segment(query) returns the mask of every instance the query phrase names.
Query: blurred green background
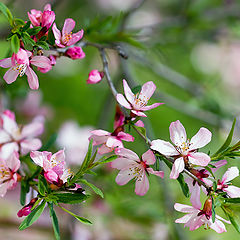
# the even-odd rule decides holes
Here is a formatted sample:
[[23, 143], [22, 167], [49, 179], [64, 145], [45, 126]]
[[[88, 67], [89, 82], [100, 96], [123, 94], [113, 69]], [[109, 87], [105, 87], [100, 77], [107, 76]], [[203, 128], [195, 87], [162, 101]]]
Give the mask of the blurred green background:
[[[56, 14], [56, 22], [60, 30], [65, 19], [71, 17], [77, 22], [74, 31], [82, 29], [85, 31], [84, 40], [104, 44], [120, 44], [129, 57], [126, 61], [113, 50], [107, 50], [110, 73], [118, 91], [122, 92], [122, 78], [127, 79], [132, 88], [152, 80], [157, 86], [157, 91], [150, 102], [164, 102], [164, 105], [148, 112], [148, 119], [144, 119], [148, 135], [153, 139], [159, 138], [169, 141], [168, 127], [172, 121], [181, 120], [191, 138], [203, 125], [213, 132], [212, 142], [204, 148], [204, 152], [213, 152], [220, 146], [231, 127], [232, 120], [237, 117], [237, 124], [234, 141], [239, 140], [240, 60], [240, 2], [233, 0], [146, 0], [136, 10], [139, 0], [58, 0], [49, 2]], [[202, 227], [193, 233], [174, 223], [175, 219], [183, 216], [173, 210], [174, 202], [189, 204], [189, 200], [184, 197], [177, 182], [169, 179], [169, 170], [164, 167], [166, 176], [164, 180], [150, 177], [150, 190], [144, 197], [134, 195], [134, 182], [119, 187], [114, 180], [118, 172], [105, 166], [96, 170], [97, 175], [89, 177], [90, 181], [103, 190], [105, 196], [103, 200], [92, 194], [92, 198], [81, 206], [74, 206], [74, 209], [94, 222], [92, 227], [80, 226], [59, 211], [63, 239], [134, 240], [189, 239], [193, 240], [222, 239], [239, 240], [239, 235], [232, 226], [227, 226], [227, 233], [218, 234], [211, 230], [206, 230]], [[72, 60], [66, 57], [61, 57], [51, 71], [45, 74], [38, 73], [42, 95], [42, 105], [47, 105], [52, 108], [52, 117], [47, 118], [43, 142], [48, 140], [52, 134], [57, 133], [64, 122], [69, 120], [76, 121], [80, 127], [88, 126], [112, 131], [116, 103], [110, 92], [105, 79], [97, 85], [86, 85], [88, 74], [92, 69], [102, 70], [102, 63], [97, 49], [89, 46], [83, 49], [87, 56], [81, 60]], [[7, 197], [13, 201], [0, 200], [1, 208], [6, 208], [0, 215], [2, 219], [10, 219], [6, 224], [0, 219], [0, 232], [6, 237], [1, 239], [13, 239], [15, 234], [21, 239], [37, 235], [39, 239], [52, 239], [51, 230], [40, 221], [34, 228], [23, 233], [17, 232], [16, 219], [13, 209], [18, 209], [21, 205], [15, 206], [14, 198], [10, 193]], [[6, 98], [6, 106], [15, 111], [16, 103], [26, 98], [29, 89], [25, 76], [10, 85], [6, 85], [2, 77], [6, 70], [0, 69], [2, 97]], [[15, 16], [27, 20], [27, 11], [34, 9], [42, 10], [47, 1], [28, 0], [4, 1]], [[10, 27], [1, 14], [0, 19], [0, 58], [9, 57], [10, 43], [5, 41]], [[132, 132], [137, 142], [124, 145], [142, 155], [147, 149], [143, 141]], [[17, 115], [18, 122], [30, 121], [19, 111]], [[239, 166], [239, 159], [229, 160], [229, 166]], [[221, 177], [226, 168], [216, 173]], [[234, 181], [235, 186], [240, 183], [239, 178]], [[3, 230], [7, 225], [10, 233]], [[220, 210], [219, 215], [225, 217]], [[57, 145], [52, 150], [57, 150]]]

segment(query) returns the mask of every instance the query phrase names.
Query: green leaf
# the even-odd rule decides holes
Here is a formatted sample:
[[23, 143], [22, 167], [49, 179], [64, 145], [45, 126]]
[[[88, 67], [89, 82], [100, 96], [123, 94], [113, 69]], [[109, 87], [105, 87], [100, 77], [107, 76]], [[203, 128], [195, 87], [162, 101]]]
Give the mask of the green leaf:
[[227, 149], [228, 147], [231, 143], [233, 135], [235, 125], [236, 121], [236, 117], [233, 122], [232, 126], [227, 138], [224, 143], [220, 148], [213, 156], [215, 156]]
[[45, 50], [49, 50], [49, 46], [47, 42], [43, 41], [40, 41], [36, 43], [36, 45], [44, 49]]
[[135, 87], [132, 89], [132, 91], [135, 95], [136, 94], [140, 92], [142, 87], [143, 86], [139, 85]]
[[91, 221], [90, 221], [87, 219], [79, 216], [73, 213], [59, 205], [58, 205], [60, 208], [74, 217], [79, 221], [82, 223], [90, 225], [92, 224]]
[[119, 157], [117, 155], [113, 155], [108, 157], [105, 156], [98, 160], [100, 161], [96, 162], [96, 165], [108, 163], [113, 161], [117, 159]]
[[37, 34], [42, 28], [43, 27], [38, 26], [37, 27], [29, 28], [27, 31], [27, 33], [31, 36], [33, 36]]
[[24, 26], [25, 24], [25, 23], [22, 19], [18, 18], [14, 18], [14, 25], [19, 26]]
[[26, 195], [29, 191], [29, 186], [28, 181], [26, 181], [25, 179], [21, 181], [21, 187], [20, 202], [23, 207], [26, 203]]
[[58, 220], [55, 212], [53, 207], [53, 203], [48, 203], [49, 210], [50, 216], [52, 220], [53, 227], [54, 233], [56, 240], [60, 240], [60, 234]]
[[38, 180], [38, 190], [40, 194], [40, 195], [45, 196], [47, 191], [48, 191], [48, 185], [46, 179], [41, 175], [39, 175]]
[[14, 34], [11, 38], [11, 47], [14, 53], [17, 53], [19, 51], [20, 45], [20, 41], [17, 35], [18, 34]]
[[182, 174], [179, 174], [179, 177], [177, 179], [181, 187], [183, 194], [187, 197], [189, 197], [190, 196], [189, 191], [188, 185], [187, 184], [184, 180], [184, 178]]
[[215, 220], [215, 214], [216, 216], [215, 211], [215, 202], [213, 197], [211, 197], [212, 201], [212, 220], [214, 224]]
[[32, 46], [36, 45], [36, 43], [30, 36], [27, 32], [23, 32], [22, 35], [22, 39], [25, 45], [26, 44], [30, 44]]
[[28, 21], [22, 28], [21, 30], [22, 32], [26, 31], [30, 28], [31, 22], [32, 21]]
[[224, 206], [222, 206], [222, 208], [224, 212], [228, 217], [230, 221], [238, 233], [240, 233], [240, 227], [234, 216], [234, 214], [232, 210], [228, 207]]
[[89, 196], [84, 194], [80, 192], [66, 193], [57, 193], [57, 192], [52, 195], [58, 199], [56, 201], [61, 203], [70, 204], [77, 204], [82, 202], [86, 200]]
[[39, 151], [45, 151], [49, 149], [56, 141], [58, 135], [56, 134], [58, 133], [55, 133], [51, 135], [49, 139], [46, 143], [47, 144], [43, 145]]
[[13, 26], [13, 17], [10, 11], [6, 6], [6, 5], [0, 2], [0, 10], [3, 14], [8, 20], [11, 26]]
[[90, 187], [95, 193], [99, 195], [103, 198], [104, 198], [104, 195], [102, 191], [97, 187], [91, 183], [90, 183], [85, 179], [80, 179], [80, 183], [81, 182], [86, 185]]
[[240, 204], [240, 198], [228, 198], [224, 199], [224, 202], [227, 203]]
[[215, 193], [217, 189], [217, 184], [214, 180], [213, 185], [213, 189]]
[[33, 224], [41, 215], [44, 209], [46, 203], [45, 201], [41, 201], [43, 202], [29, 214], [20, 225], [19, 228], [19, 230], [23, 230], [27, 228]]

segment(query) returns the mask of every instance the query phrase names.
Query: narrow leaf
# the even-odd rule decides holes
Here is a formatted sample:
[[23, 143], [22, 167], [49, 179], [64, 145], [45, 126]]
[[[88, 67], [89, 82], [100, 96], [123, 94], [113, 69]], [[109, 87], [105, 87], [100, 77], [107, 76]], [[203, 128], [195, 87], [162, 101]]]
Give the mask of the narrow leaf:
[[10, 11], [7, 7], [6, 5], [1, 2], [0, 3], [0, 10], [3, 14], [8, 20], [11, 26], [13, 25], [13, 17]]
[[177, 179], [181, 187], [182, 191], [185, 196], [185, 197], [189, 197], [190, 195], [189, 193], [189, 189], [187, 184], [184, 180], [184, 178], [182, 174], [179, 174], [179, 177]]
[[11, 38], [11, 47], [14, 53], [17, 53], [19, 51], [20, 45], [20, 41], [17, 35], [15, 33]]
[[53, 203], [48, 203], [50, 216], [52, 220], [53, 227], [54, 233], [56, 240], [60, 240], [60, 234], [58, 220], [55, 212], [53, 207]]
[[102, 191], [97, 187], [91, 183], [90, 183], [85, 179], [80, 179], [80, 183], [81, 182], [86, 185], [90, 187], [95, 193], [99, 195], [103, 198], [104, 198], [104, 195]]
[[55, 193], [52, 195], [58, 199], [56, 201], [61, 203], [70, 204], [76, 204], [80, 203], [84, 201], [88, 198], [88, 195], [86, 195], [80, 192], [77, 192], [73, 193]]

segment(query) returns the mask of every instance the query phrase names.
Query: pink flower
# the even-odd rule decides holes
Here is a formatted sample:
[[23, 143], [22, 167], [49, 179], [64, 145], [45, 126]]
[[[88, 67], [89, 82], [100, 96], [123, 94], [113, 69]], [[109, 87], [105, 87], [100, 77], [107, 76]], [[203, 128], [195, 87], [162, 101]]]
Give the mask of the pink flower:
[[191, 140], [187, 139], [185, 129], [178, 119], [176, 122], [172, 122], [169, 129], [170, 131], [170, 135], [171, 141], [175, 144], [173, 145], [168, 142], [161, 140], [156, 140], [152, 141], [151, 149], [155, 150], [162, 154], [166, 156], [171, 156], [175, 158], [175, 159], [170, 176], [170, 178], [174, 179], [178, 178], [179, 174], [184, 170], [185, 163], [189, 163], [202, 166], [207, 166], [211, 159], [206, 153], [197, 152], [198, 149], [208, 144], [211, 140], [211, 136], [212, 136], [211, 132], [207, 129], [202, 127], [195, 136], [193, 136]]
[[104, 74], [103, 72], [99, 72], [99, 71], [95, 69], [93, 70], [89, 73], [89, 75], [87, 80], [87, 84], [95, 84], [101, 81], [104, 75]]
[[239, 171], [237, 167], [230, 167], [225, 173], [222, 178], [222, 180], [218, 180], [217, 187], [217, 191], [219, 191], [226, 192], [229, 197], [232, 198], [240, 198], [240, 188], [231, 185], [230, 181], [239, 176]]
[[123, 141], [133, 142], [135, 138], [128, 134], [122, 131], [116, 131], [116, 130], [112, 133], [102, 130], [95, 130], [90, 132], [92, 133], [92, 134], [89, 139], [93, 139], [93, 145], [103, 145], [98, 149], [98, 153], [101, 154], [103, 154], [111, 152], [115, 149], [113, 148], [123, 148], [122, 140]]
[[142, 196], [146, 194], [149, 188], [149, 182], [147, 176], [147, 175], [152, 174], [153, 174], [162, 178], [164, 177], [164, 172], [162, 171], [154, 171], [151, 167], [150, 169], [149, 165], [153, 165], [156, 161], [155, 156], [151, 150], [149, 150], [143, 154], [141, 159], [139, 159], [138, 155], [134, 152], [128, 149], [122, 148], [121, 149], [117, 149], [115, 152], [118, 157], [116, 160], [111, 163], [112, 167], [117, 169], [120, 170], [116, 178], [116, 183], [120, 185], [124, 185], [134, 178], [136, 180], [135, 189], [135, 193], [138, 195]]
[[[186, 178], [185, 181], [188, 185], [191, 196], [190, 200], [193, 206], [197, 208], [201, 208], [200, 196], [200, 192], [201, 188], [202, 190], [206, 195], [208, 194], [205, 188], [205, 187], [199, 185], [197, 181], [189, 177], [190, 178]], [[208, 186], [212, 186], [212, 181], [209, 179], [208, 178], [210, 174], [210, 172], [205, 169], [197, 170], [199, 169], [192, 169], [191, 172], [193, 174], [197, 177], [202, 181], [206, 183]], [[213, 173], [217, 171], [221, 166], [223, 166], [228, 163], [227, 162], [226, 160], [221, 160], [217, 162], [211, 164], [215, 167], [209, 169], [211, 169]]]
[[45, 27], [47, 31], [50, 28], [55, 19], [55, 14], [52, 10], [51, 12], [51, 6], [52, 5], [48, 4], [44, 7], [44, 11], [43, 12], [35, 9], [32, 9], [29, 14], [29, 11], [28, 14], [29, 20], [30, 20], [33, 26], [40, 26], [44, 28]]
[[85, 57], [85, 53], [83, 51], [81, 47], [76, 46], [74, 47], [68, 48], [66, 52], [65, 51], [65, 55], [69, 57], [74, 60], [77, 59], [81, 59]]
[[140, 93], [137, 93], [135, 96], [128, 85], [126, 80], [123, 80], [124, 91], [126, 98], [121, 94], [117, 94], [116, 98], [119, 104], [120, 104], [126, 108], [131, 110], [132, 113], [138, 116], [146, 117], [146, 116], [143, 112], [157, 107], [162, 104], [164, 103], [155, 103], [151, 105], [147, 106], [146, 106], [149, 100], [153, 94], [156, 88], [155, 84], [151, 81], [148, 82], [143, 85]]
[[42, 122], [36, 121], [24, 126], [18, 126], [15, 120], [15, 115], [11, 111], [7, 110], [0, 116], [1, 125], [0, 130], [0, 147], [1, 145], [0, 157], [5, 159], [10, 157], [11, 154], [15, 151], [20, 151], [24, 155], [28, 153], [32, 150], [36, 150], [40, 148], [42, 144], [40, 140], [35, 137], [43, 133], [44, 127]]
[[[226, 230], [225, 225], [221, 222], [223, 221], [229, 224], [231, 223], [229, 222], [217, 215], [215, 215], [215, 222], [213, 223], [212, 219], [211, 204], [207, 204], [210, 202], [207, 200], [204, 205], [204, 206], [203, 210], [190, 206], [182, 204], [176, 203], [174, 206], [175, 210], [179, 211], [180, 212], [187, 213], [186, 215], [181, 218], [178, 219], [174, 222], [179, 223], [184, 223], [184, 227], [189, 227], [189, 230], [192, 231], [197, 229], [203, 225], [205, 225], [205, 229], [210, 228], [214, 230], [218, 233], [226, 232]], [[208, 205], [210, 206], [205, 206]]]
[[0, 162], [0, 196], [3, 197], [4, 197], [8, 189], [12, 189], [16, 186], [18, 178], [17, 170], [20, 168], [20, 164], [19, 155], [17, 152], [13, 152], [13, 153], [8, 159], [4, 160], [1, 157]]
[[52, 68], [52, 65], [53, 67], [56, 63], [56, 56], [51, 55], [47, 58], [49, 58], [50, 62], [51, 65], [48, 65], [48, 66], [44, 68], [38, 67], [38, 70], [43, 73], [45, 73], [49, 72]]
[[35, 163], [36, 164], [43, 168], [44, 172], [44, 176], [48, 182], [52, 183], [58, 186], [60, 186], [64, 183], [68, 181], [66, 180], [72, 175], [69, 168], [68, 170], [66, 167], [64, 150], [61, 150], [54, 154], [50, 152], [45, 151], [41, 152], [37, 151], [31, 151], [30, 156]]
[[17, 54], [13, 53], [12, 57], [0, 60], [0, 67], [6, 68], [10, 68], [5, 74], [3, 78], [9, 84], [10, 84], [16, 80], [18, 76], [22, 77], [25, 73], [27, 76], [28, 82], [31, 89], [38, 89], [39, 87], [38, 77], [37, 76], [30, 66], [30, 64], [43, 68], [47, 68], [51, 67], [51, 65], [50, 61], [47, 57], [43, 56], [33, 56], [32, 58], [32, 53], [21, 48], [20, 48]]
[[55, 42], [57, 46], [62, 48], [68, 46], [70, 46], [74, 44], [80, 40], [83, 36], [83, 30], [80, 30], [79, 32], [72, 34], [72, 30], [73, 30], [75, 26], [75, 22], [73, 19], [69, 18], [65, 20], [64, 25], [62, 31], [62, 33], [58, 30], [55, 23], [53, 24], [53, 28], [52, 28], [54, 36], [55, 36]]

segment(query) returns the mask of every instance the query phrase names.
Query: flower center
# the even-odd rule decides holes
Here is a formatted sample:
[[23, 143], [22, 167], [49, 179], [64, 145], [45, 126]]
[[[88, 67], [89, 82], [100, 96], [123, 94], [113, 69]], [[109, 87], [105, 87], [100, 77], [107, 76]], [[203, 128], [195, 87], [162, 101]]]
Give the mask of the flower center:
[[189, 139], [188, 138], [186, 142], [182, 142], [180, 146], [176, 146], [176, 150], [180, 153], [184, 155], [188, 154], [189, 150], [191, 144]]
[[64, 42], [69, 42], [72, 38], [72, 31], [71, 33], [67, 33], [65, 34], [63, 40], [64, 38]]
[[138, 164], [139, 166], [134, 165], [134, 166], [130, 168], [130, 173], [127, 175], [134, 175], [134, 179], [137, 181], [142, 181], [144, 173], [143, 175], [143, 169], [141, 168], [141, 164]]
[[140, 93], [140, 94], [138, 93], [135, 95], [134, 104], [136, 108], [140, 108], [146, 106], [148, 102], [149, 98], [148, 98], [144, 95]]
[[22, 77], [25, 73], [27, 66], [27, 64], [16, 64], [16, 66], [12, 69], [19, 72], [20, 77]]
[[7, 180], [11, 178], [11, 173], [9, 169], [10, 168], [5, 167], [7, 166], [1, 165], [0, 166], [0, 182], [5, 182], [3, 181]]

